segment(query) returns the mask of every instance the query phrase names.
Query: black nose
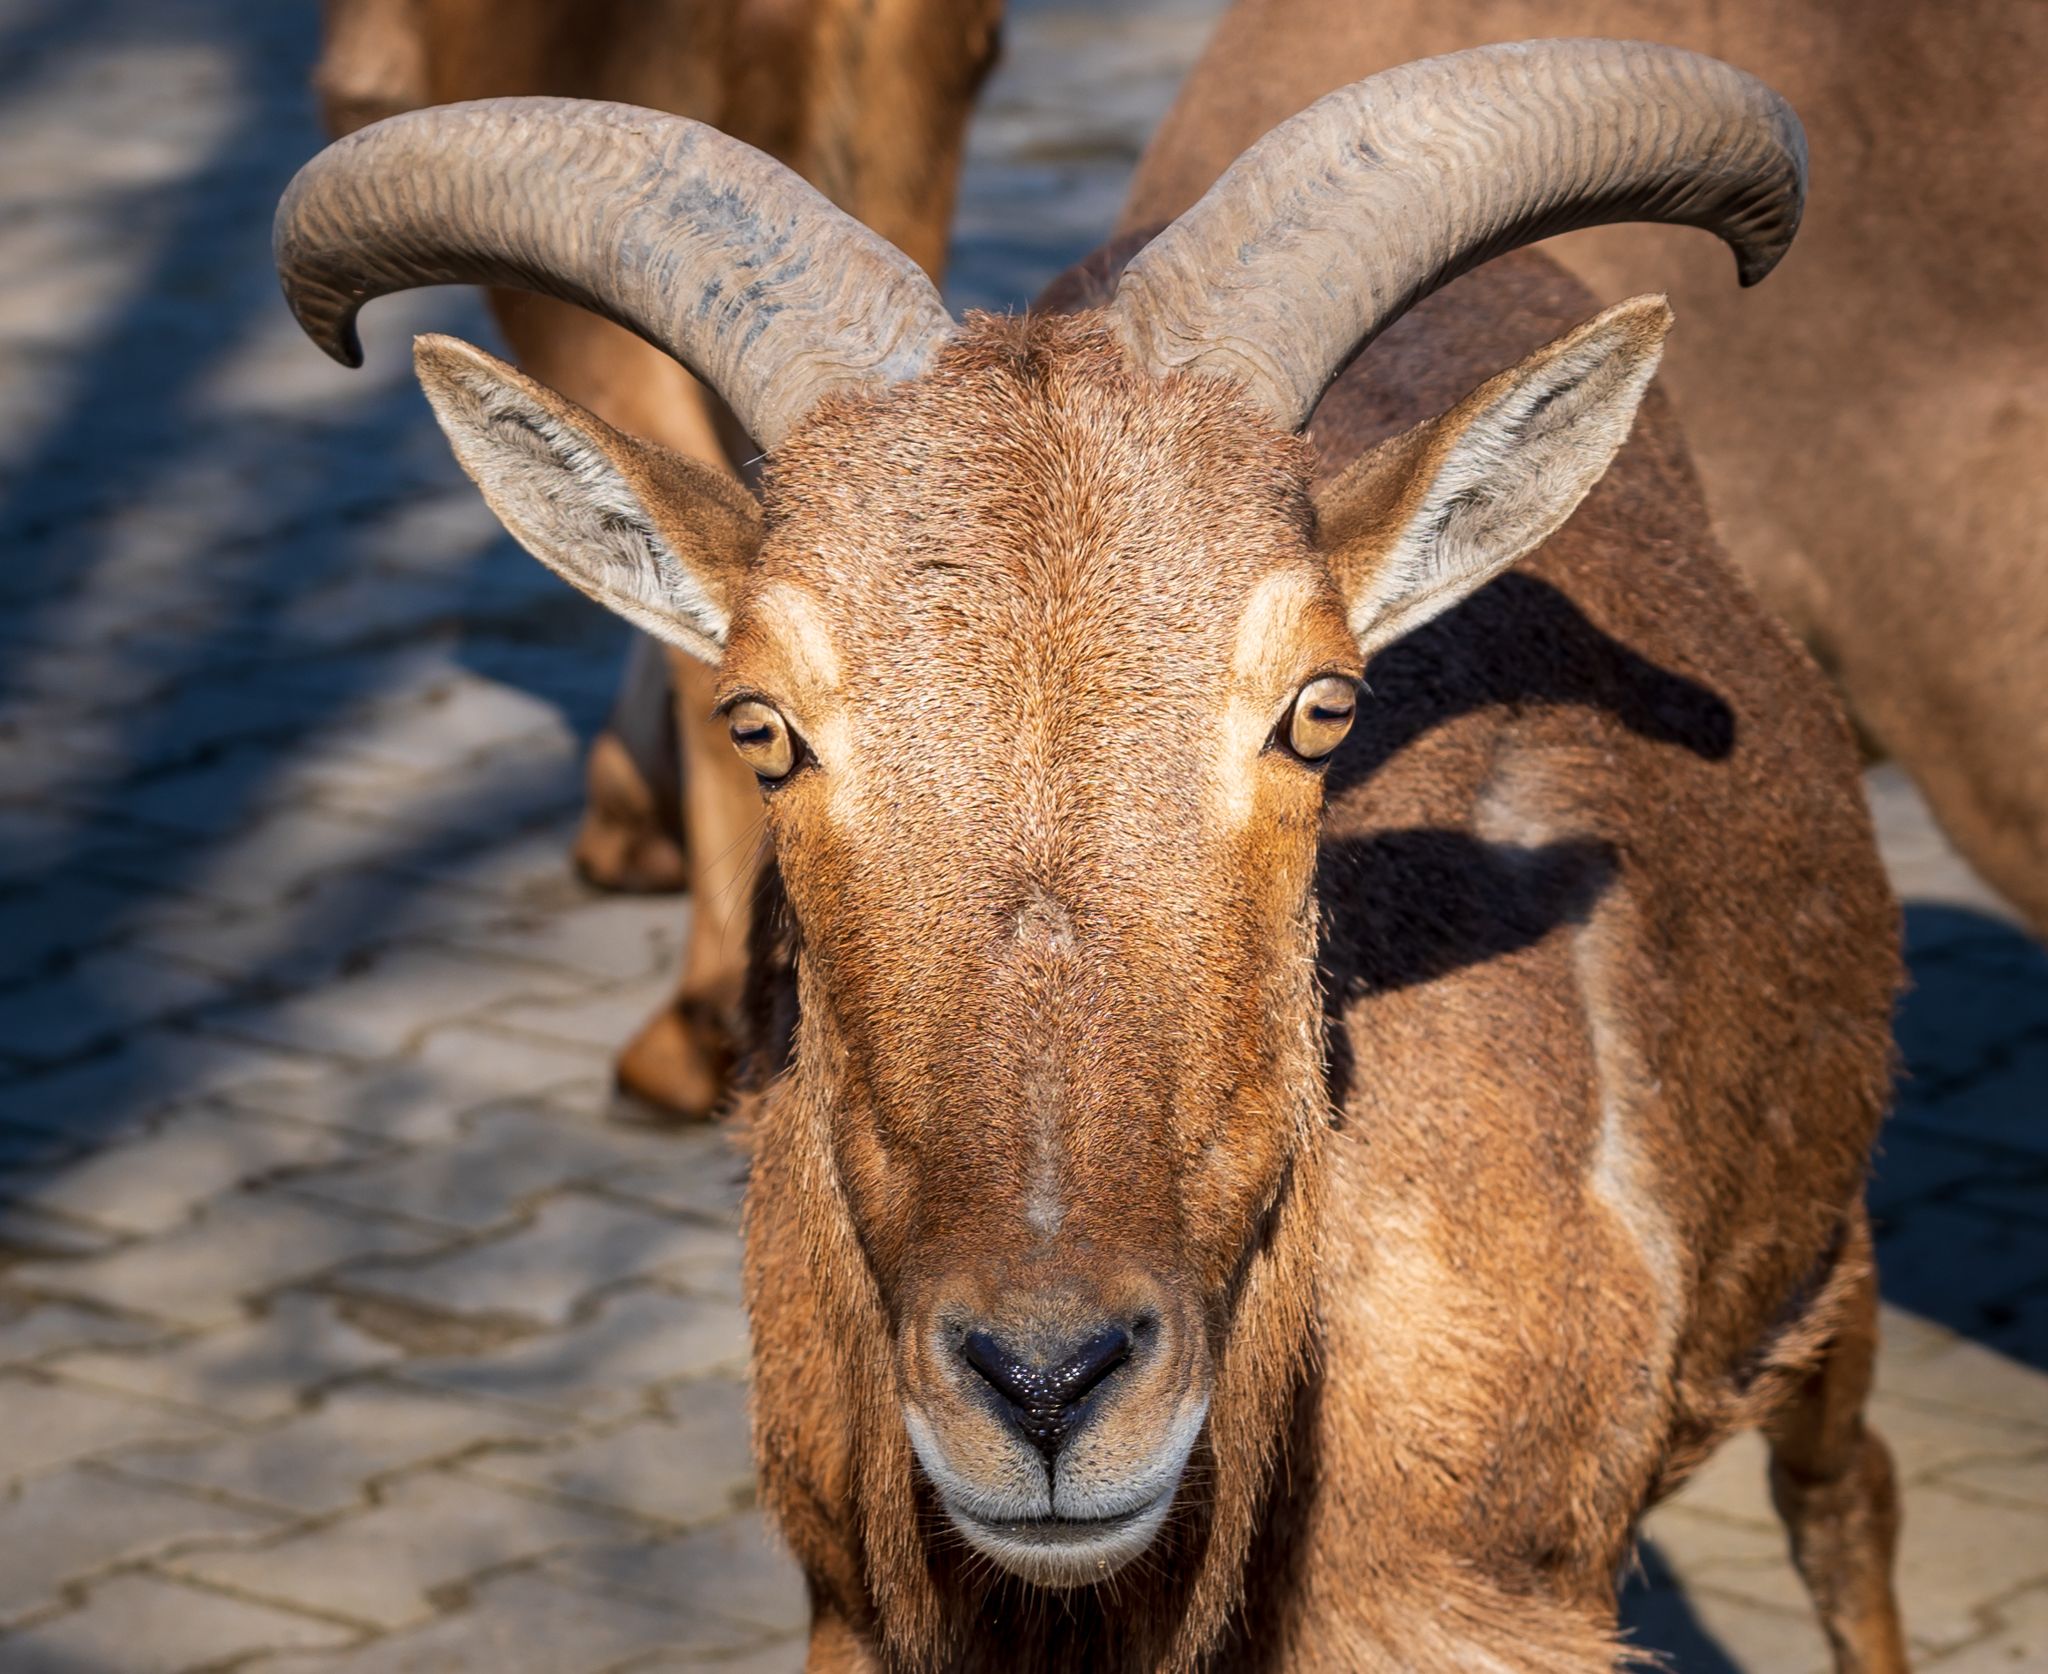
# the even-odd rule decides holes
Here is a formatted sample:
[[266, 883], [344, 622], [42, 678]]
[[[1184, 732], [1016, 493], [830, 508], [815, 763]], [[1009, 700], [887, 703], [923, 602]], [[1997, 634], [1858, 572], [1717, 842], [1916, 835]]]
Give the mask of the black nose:
[[1079, 1343], [1061, 1347], [1049, 1361], [1029, 1357], [984, 1331], [970, 1332], [961, 1344], [962, 1357], [1005, 1402], [1010, 1421], [1049, 1461], [1087, 1415], [1087, 1396], [1130, 1357], [1133, 1341], [1124, 1327], [1111, 1325]]

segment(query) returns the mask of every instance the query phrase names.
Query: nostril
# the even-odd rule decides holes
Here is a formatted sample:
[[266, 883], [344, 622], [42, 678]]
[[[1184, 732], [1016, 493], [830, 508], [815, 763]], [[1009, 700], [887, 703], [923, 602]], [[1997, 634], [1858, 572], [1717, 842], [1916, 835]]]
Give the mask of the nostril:
[[1019, 1357], [987, 1332], [977, 1331], [968, 1333], [961, 1346], [962, 1356], [973, 1369], [1000, 1394], [1018, 1406], [1032, 1406], [1038, 1397], [1039, 1375], [1035, 1366]]
[[1132, 1335], [1120, 1326], [1111, 1326], [1068, 1348], [1049, 1364], [1029, 1358], [984, 1330], [969, 1332], [959, 1345], [962, 1358], [1009, 1405], [1013, 1422], [1027, 1438], [1050, 1458], [1083, 1417], [1082, 1404], [1088, 1395], [1130, 1358], [1133, 1350]]
[[1130, 1334], [1119, 1327], [1110, 1327], [1076, 1349], [1065, 1362], [1051, 1372], [1049, 1381], [1062, 1404], [1079, 1400], [1131, 1357], [1132, 1345]]

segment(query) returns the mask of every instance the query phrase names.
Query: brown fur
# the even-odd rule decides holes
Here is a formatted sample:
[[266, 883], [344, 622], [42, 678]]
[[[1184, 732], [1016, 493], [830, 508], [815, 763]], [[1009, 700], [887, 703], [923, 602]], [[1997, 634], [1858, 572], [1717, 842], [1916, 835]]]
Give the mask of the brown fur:
[[1599, 34], [1666, 42], [1721, 57], [1767, 79], [1797, 107], [1812, 141], [1814, 190], [1796, 250], [1781, 272], [1752, 295], [1729, 284], [1726, 254], [1693, 233], [1635, 226], [1579, 234], [1548, 247], [1598, 295], [1665, 288], [1686, 328], [1665, 364], [1721, 536], [1750, 580], [1835, 676], [1870, 749], [1893, 755], [1917, 778], [1944, 827], [1979, 871], [2048, 935], [2048, 476], [2048, 227], [2030, 185], [2048, 171], [2047, 10], [2026, 0], [1972, 0], [1932, 7], [1901, 0], [1736, 0], [1711, 6], [1635, 0], [1238, 0], [1140, 169], [1127, 225], [1154, 226], [1181, 212], [1277, 116], [1383, 67], [1498, 40]]
[[[352, 0], [325, 0], [323, 55], [314, 80], [333, 134], [421, 105], [518, 94], [559, 94], [641, 104], [703, 120], [777, 157], [938, 276], [942, 270], [967, 111], [995, 53], [1000, 0]], [[694, 903], [677, 994], [622, 1051], [620, 1084], [659, 1111], [696, 1119], [715, 1113], [728, 1093], [760, 826], [752, 776], [737, 762], [711, 709], [713, 674], [691, 658], [639, 645], [615, 717], [593, 744], [588, 770], [589, 809], [575, 846], [579, 871], [603, 886], [640, 892], [690, 888]], [[621, 328], [557, 301], [515, 292], [492, 292], [491, 303], [522, 367], [620, 429], [731, 471], [753, 454], [722, 407], [675, 362]], [[665, 680], [644, 664], [664, 658]]]

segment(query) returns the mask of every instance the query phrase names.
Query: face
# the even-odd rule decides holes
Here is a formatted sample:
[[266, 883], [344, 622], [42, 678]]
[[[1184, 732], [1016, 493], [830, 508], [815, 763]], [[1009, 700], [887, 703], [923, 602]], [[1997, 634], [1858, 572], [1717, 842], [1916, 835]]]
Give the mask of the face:
[[1071, 1586], [1103, 1577], [1144, 1550], [1167, 1518], [1209, 1404], [1213, 1355], [1243, 1264], [1322, 1098], [1310, 894], [1325, 760], [1348, 726], [1360, 656], [1329, 574], [1310, 546], [1305, 454], [1215, 384], [1140, 381], [1107, 342], [1061, 321], [973, 325], [932, 376], [869, 404], [828, 407], [783, 446], [768, 492], [768, 538], [734, 616], [719, 683], [737, 749], [761, 773], [766, 816], [799, 932], [804, 1074], [829, 1079], [828, 1145], [892, 1326], [903, 1422], [948, 1519], [971, 1546], [1034, 1583]]

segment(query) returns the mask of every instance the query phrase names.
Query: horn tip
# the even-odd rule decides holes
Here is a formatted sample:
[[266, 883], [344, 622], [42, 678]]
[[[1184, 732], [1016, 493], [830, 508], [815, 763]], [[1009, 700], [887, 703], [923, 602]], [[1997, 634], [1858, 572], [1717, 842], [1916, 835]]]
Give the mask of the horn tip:
[[365, 358], [359, 337], [353, 326], [349, 325], [332, 334], [314, 334], [314, 341], [329, 358], [349, 369], [360, 369], [364, 364]]
[[287, 281], [286, 302], [296, 322], [304, 333], [328, 358], [350, 369], [361, 369], [365, 359], [353, 308], [339, 309], [321, 306], [315, 299], [296, 292]]
[[1760, 283], [1775, 270], [1791, 247], [1791, 239], [1775, 239], [1764, 244], [1749, 244], [1737, 247], [1735, 253], [1738, 281], [1742, 288], [1752, 287]]

